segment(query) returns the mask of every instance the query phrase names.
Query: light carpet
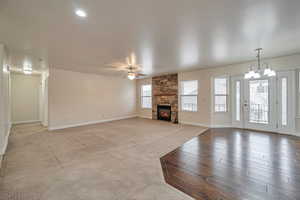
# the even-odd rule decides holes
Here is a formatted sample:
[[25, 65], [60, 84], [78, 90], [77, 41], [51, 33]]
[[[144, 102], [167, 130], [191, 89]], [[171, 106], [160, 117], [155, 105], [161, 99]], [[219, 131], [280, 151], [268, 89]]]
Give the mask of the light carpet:
[[205, 131], [205, 128], [195, 126], [174, 124], [166, 122], [137, 118], [123, 120], [53, 131], [48, 131], [39, 124], [16, 125], [12, 129], [7, 151], [2, 164], [0, 190], [0, 200], [7, 200], [107, 200], [177, 200], [191, 199], [190, 197], [168, 185], [164, 181], [160, 163], [160, 157], [176, 148], [185, 142]]

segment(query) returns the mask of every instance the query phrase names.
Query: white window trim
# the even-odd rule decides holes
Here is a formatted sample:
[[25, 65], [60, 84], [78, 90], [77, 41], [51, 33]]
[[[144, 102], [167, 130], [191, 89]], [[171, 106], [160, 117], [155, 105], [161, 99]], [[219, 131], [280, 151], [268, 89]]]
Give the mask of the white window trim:
[[[181, 80], [180, 83], [180, 111], [183, 112], [198, 112], [198, 102], [199, 86], [199, 81], [197, 80]], [[182, 83], [184, 82], [188, 82], [190, 81], [196, 81], [197, 83], [197, 94], [193, 95], [186, 95], [182, 94]], [[182, 97], [186, 97], [184, 96], [193, 96], [193, 97], [195, 96], [197, 100], [196, 101], [196, 110], [184, 110], [182, 106]]]
[[[212, 81], [213, 89], [213, 100], [212, 98], [213, 104], [213, 108], [212, 108], [214, 112], [215, 113], [219, 114], [224, 113], [228, 113], [229, 111], [229, 83], [230, 79], [229, 81], [229, 76], [225, 75], [223, 76], [219, 76], [213, 77]], [[215, 79], [222, 79], [222, 78], [226, 79], [226, 95], [220, 94], [215, 94]], [[215, 97], [218, 96], [225, 96], [226, 98], [226, 111], [216, 111], [215, 108]]]
[[[297, 73], [298, 75], [298, 91], [300, 95], [300, 69], [296, 72], [299, 72]], [[300, 105], [299, 104], [299, 106], [300, 106]]]
[[152, 85], [150, 84], [143, 84], [142, 86], [141, 84], [140, 92], [141, 90], [141, 95], [140, 104], [142, 105], [140, 105], [142, 109], [152, 109], [152, 101], [151, 99], [151, 103], [150, 107], [143, 107], [143, 97], [151, 97], [152, 99], [152, 91], [151, 91], [151, 95], [149, 96], [143, 96], [143, 86], [151, 85], [149, 86], [151, 86], [151, 90], [152, 90]]

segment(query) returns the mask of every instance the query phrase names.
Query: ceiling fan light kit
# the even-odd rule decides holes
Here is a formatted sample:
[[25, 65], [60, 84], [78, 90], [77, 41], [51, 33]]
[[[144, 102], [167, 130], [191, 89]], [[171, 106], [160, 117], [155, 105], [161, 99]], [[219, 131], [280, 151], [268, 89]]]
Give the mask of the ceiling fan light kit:
[[258, 79], [262, 77], [262, 76], [271, 77], [276, 76], [276, 72], [270, 68], [268, 64], [265, 63], [264, 65], [266, 66], [264, 70], [262, 70], [261, 61], [261, 56], [262, 48], [259, 48], [255, 50], [257, 53], [257, 67], [256, 65], [257, 70], [255, 71], [253, 66], [250, 66], [250, 70], [246, 73], [245, 72], [244, 78], [247, 79]]
[[127, 76], [129, 80], [134, 80], [136, 77], [135, 73], [131, 72], [128, 72], [128, 76]]

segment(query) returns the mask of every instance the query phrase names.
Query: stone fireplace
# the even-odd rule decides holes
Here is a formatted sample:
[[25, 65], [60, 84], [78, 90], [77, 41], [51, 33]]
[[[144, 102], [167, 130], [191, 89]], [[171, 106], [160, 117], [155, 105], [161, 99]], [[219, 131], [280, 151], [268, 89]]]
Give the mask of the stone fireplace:
[[[168, 106], [170, 109], [170, 119], [167, 120], [176, 123], [178, 122], [178, 78], [177, 74], [171, 74], [169, 75], [160, 76], [154, 77], [152, 79], [152, 119], [160, 119], [164, 118], [165, 121], [167, 118], [166, 114], [167, 115], [168, 113], [166, 109]], [[159, 114], [159, 108], [163, 108], [163, 112]], [[163, 113], [163, 116], [159, 115]]]

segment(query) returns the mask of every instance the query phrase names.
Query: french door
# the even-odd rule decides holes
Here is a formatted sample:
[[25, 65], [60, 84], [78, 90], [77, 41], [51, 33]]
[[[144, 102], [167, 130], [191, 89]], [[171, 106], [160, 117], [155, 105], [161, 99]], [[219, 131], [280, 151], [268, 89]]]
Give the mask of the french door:
[[276, 132], [293, 132], [295, 126], [294, 122], [295, 118], [295, 102], [294, 104], [295, 96], [295, 75], [293, 71], [289, 71], [285, 72], [278, 72], [276, 77], [266, 77], [258, 79], [254, 79], [246, 80], [242, 77], [232, 77], [232, 124], [234, 127], [269, 131]]
[[276, 104], [275, 97], [275, 78], [261, 78], [263, 79], [247, 80], [245, 81], [244, 90], [245, 91], [244, 96], [245, 97], [243, 107], [244, 105], [245, 124], [245, 128], [262, 130], [275, 131], [277, 122], [275, 117], [276, 115], [275, 102]]

